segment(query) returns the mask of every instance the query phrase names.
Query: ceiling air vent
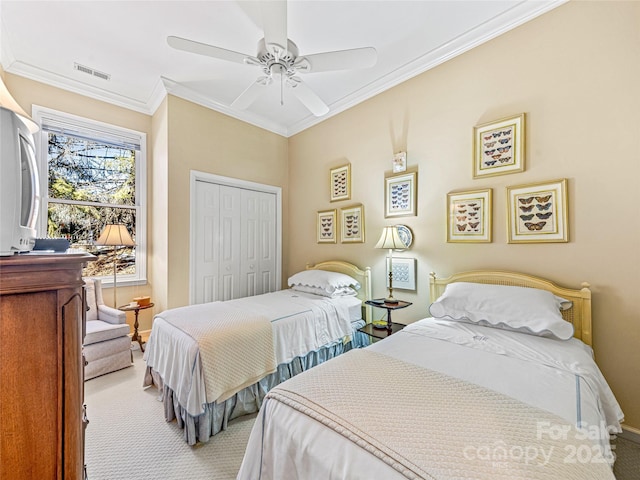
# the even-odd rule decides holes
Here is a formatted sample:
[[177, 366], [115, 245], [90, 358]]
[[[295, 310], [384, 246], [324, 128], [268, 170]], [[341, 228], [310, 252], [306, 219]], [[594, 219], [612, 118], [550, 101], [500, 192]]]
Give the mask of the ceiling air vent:
[[74, 63], [74, 69], [81, 72], [91, 75], [104, 80], [110, 80], [110, 76], [109, 74], [98, 71], [86, 66], [76, 63]]

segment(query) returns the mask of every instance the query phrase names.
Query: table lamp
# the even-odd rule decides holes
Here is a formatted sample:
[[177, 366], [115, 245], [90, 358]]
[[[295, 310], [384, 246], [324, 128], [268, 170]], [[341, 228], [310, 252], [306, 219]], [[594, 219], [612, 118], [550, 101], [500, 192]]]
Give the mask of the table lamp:
[[107, 224], [104, 228], [95, 244], [103, 246], [114, 246], [113, 295], [113, 307], [117, 309], [116, 294], [117, 254], [116, 253], [117, 247], [124, 246], [136, 246], [130, 235], [125, 225], [121, 224]]
[[393, 298], [393, 285], [392, 287], [393, 272], [392, 257], [394, 249], [404, 249], [406, 246], [400, 237], [396, 226], [385, 226], [381, 236], [374, 248], [384, 248], [389, 250], [389, 293], [388, 297], [384, 299], [385, 303], [394, 304], [398, 304], [397, 300]]

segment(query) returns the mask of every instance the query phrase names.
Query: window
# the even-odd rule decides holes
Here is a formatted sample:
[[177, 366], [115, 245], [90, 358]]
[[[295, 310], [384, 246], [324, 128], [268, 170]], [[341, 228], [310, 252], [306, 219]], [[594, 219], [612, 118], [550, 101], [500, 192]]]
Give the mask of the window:
[[[83, 272], [83, 276], [104, 277], [104, 284], [113, 282], [114, 260], [117, 267], [118, 283], [143, 283], [146, 279], [146, 197], [145, 193], [146, 163], [145, 153], [146, 138], [145, 134], [47, 109], [33, 106], [33, 117], [42, 127], [36, 139], [41, 181], [42, 207], [39, 217], [38, 236], [53, 238], [67, 238], [71, 243], [72, 248], [84, 250], [97, 256], [97, 260], [88, 263]], [[106, 224], [124, 224], [134, 240], [135, 247], [97, 246], [95, 242]]]

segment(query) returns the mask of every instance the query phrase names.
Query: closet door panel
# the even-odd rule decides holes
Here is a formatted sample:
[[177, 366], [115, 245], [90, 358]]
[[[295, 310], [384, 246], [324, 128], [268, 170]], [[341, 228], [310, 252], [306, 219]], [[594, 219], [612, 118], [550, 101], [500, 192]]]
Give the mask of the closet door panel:
[[259, 272], [262, 283], [262, 292], [264, 293], [276, 291], [279, 287], [276, 283], [277, 260], [276, 255], [276, 251], [277, 247], [276, 242], [277, 235], [276, 210], [276, 195], [264, 193], [260, 200], [260, 255]]
[[193, 242], [194, 248], [192, 263], [194, 271], [193, 301], [199, 303], [232, 299], [275, 291], [280, 287], [277, 283], [277, 198], [276, 194], [244, 188], [202, 181], [195, 181], [195, 207], [193, 233], [196, 237]]
[[242, 296], [256, 295], [270, 292], [275, 290], [275, 248], [276, 227], [275, 216], [275, 195], [270, 193], [247, 190], [242, 191], [242, 207], [241, 273], [243, 289]]
[[241, 296], [251, 296], [263, 293], [256, 274], [259, 270], [259, 251], [260, 245], [259, 241], [260, 229], [259, 202], [259, 192], [248, 190], [242, 190], [242, 209], [241, 232]]
[[218, 239], [220, 235], [220, 208], [219, 204], [220, 192], [220, 185], [197, 181], [196, 186], [197, 209], [196, 213], [195, 232], [196, 261], [194, 263], [196, 283], [195, 298], [196, 303], [210, 302], [218, 299], [220, 243]]
[[229, 300], [241, 297], [240, 281], [241, 263], [241, 190], [236, 188], [220, 185], [220, 235], [218, 240], [220, 244], [220, 254], [219, 261], [220, 265], [219, 276], [221, 284], [218, 300]]

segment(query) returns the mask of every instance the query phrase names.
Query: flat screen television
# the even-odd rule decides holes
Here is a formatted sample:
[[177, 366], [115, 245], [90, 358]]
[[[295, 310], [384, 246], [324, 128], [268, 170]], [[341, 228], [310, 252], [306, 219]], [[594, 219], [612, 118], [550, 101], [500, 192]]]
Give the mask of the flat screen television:
[[35, 150], [33, 137], [26, 125], [13, 111], [0, 107], [0, 256], [6, 256], [32, 250], [35, 243], [36, 233], [36, 223], [40, 200], [38, 175], [35, 157]]

